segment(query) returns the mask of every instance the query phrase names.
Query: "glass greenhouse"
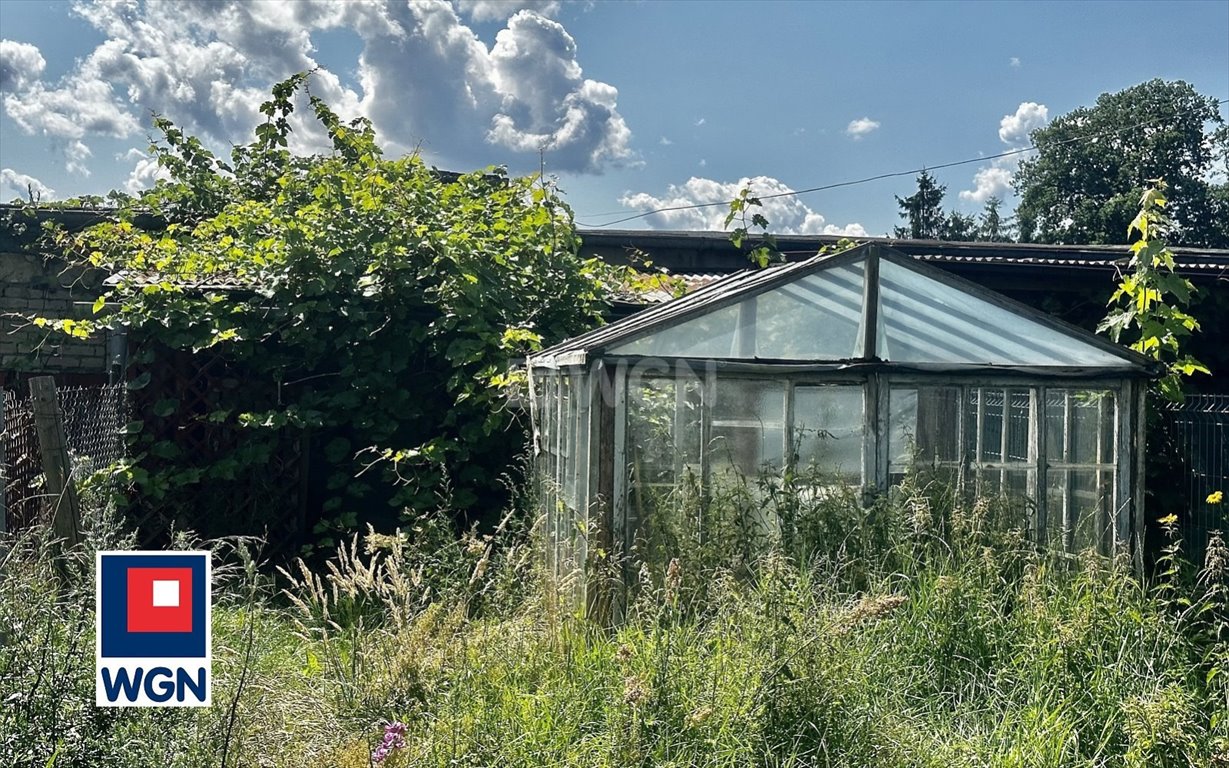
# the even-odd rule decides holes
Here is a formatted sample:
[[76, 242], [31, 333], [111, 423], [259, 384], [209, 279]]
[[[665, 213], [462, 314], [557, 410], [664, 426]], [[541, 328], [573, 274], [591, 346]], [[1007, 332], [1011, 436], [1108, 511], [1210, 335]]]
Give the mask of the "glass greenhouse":
[[529, 360], [535, 444], [552, 564], [558, 577], [584, 573], [593, 548], [633, 557], [642, 525], [683, 485], [705, 492], [741, 477], [769, 477], [816, 469], [818, 494], [840, 486], [884, 493], [918, 467], [945, 474], [970, 492], [1027, 498], [1034, 537], [1069, 550], [1131, 551], [1141, 518], [1143, 380], [1153, 374], [1147, 358], [879, 244], [867, 244], [833, 255], [732, 275], [687, 295], [549, 348]]

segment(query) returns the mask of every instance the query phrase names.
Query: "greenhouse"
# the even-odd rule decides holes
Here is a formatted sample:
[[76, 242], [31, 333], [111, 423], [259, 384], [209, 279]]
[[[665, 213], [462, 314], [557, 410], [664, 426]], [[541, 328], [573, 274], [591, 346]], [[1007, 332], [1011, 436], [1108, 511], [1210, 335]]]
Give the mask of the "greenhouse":
[[940, 474], [974, 495], [1007, 495], [1027, 501], [1031, 536], [1067, 551], [1132, 552], [1141, 521], [1143, 381], [1154, 373], [1149, 360], [1127, 349], [879, 244], [865, 244], [833, 255], [731, 275], [679, 298], [546, 349], [529, 360], [536, 457], [552, 566], [558, 576], [583, 573], [595, 547], [634, 562], [644, 524], [684, 486], [703, 495], [741, 478], [772, 478], [807, 471], [817, 495], [852, 488], [869, 497], [888, 491], [916, 469]]

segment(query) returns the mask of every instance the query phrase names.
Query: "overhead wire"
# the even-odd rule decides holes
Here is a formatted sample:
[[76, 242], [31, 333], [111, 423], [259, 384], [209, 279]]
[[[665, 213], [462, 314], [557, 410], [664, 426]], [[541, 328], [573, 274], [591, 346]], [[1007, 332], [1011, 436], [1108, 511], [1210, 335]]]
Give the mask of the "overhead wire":
[[[915, 169], [884, 173], [862, 178], [801, 189], [753, 196], [760, 200], [797, 196], [822, 191], [859, 185], [876, 181], [965, 165], [985, 162], [1040, 150], [1035, 144], [991, 155], [920, 167]], [[633, 214], [607, 222], [588, 224], [577, 220], [577, 226], [598, 229], [662, 213], [686, 210], [694, 210], [719, 206], [728, 207], [734, 200], [666, 206]], [[1121, 128], [1092, 135], [1078, 136], [1056, 142], [1051, 146], [1062, 146], [1074, 143], [1086, 142], [1131, 131], [1190, 113], [1194, 109], [1186, 110]], [[1217, 106], [1229, 103], [1229, 98], [1216, 101]]]

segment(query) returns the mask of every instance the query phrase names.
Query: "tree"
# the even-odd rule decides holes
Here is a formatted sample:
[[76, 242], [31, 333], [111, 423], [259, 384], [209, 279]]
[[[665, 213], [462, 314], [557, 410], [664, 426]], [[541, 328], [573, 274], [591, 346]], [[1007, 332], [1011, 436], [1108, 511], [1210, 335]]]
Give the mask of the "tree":
[[917, 178], [917, 190], [913, 195], [903, 198], [896, 196], [900, 217], [908, 222], [908, 226], [894, 228], [893, 235], [900, 238], [960, 241], [976, 240], [978, 234], [977, 220], [972, 216], [953, 210], [945, 214], [942, 205], [947, 186], [937, 184], [936, 179], [924, 170]]
[[[287, 150], [295, 94], [307, 85], [302, 73], [274, 87], [253, 143], [236, 147], [226, 163], [165, 119], [155, 120], [162, 139], [151, 149], [171, 177], [120, 210], [115, 220], [61, 240], [84, 263], [115, 276], [116, 283], [97, 303], [94, 323], [65, 319], [42, 321], [70, 334], [86, 334], [99, 325], [125, 325], [142, 345], [135, 357], [207, 351], [240, 372], [240, 385], [221, 392], [209, 413], [191, 412], [173, 396], [155, 406], [155, 416], [190, 423], [205, 419], [246, 435], [234, 454], [204, 465], [172, 442], [137, 436], [131, 478], [146, 498], [171, 498], [196, 507], [224, 494], [239, 472], [260, 470], [285, 430], [308, 430], [330, 466], [323, 507], [338, 528], [352, 528], [372, 497], [395, 508], [432, 506], [443, 495], [458, 512], [501, 498], [501, 476], [524, 435], [505, 394], [511, 359], [595, 325], [606, 305], [605, 267], [580, 259], [570, 211], [541, 179], [511, 179], [499, 168], [455, 176], [428, 169], [418, 156], [385, 159], [366, 119], [344, 122], [315, 96], [309, 104], [332, 145], [328, 154], [298, 157]], [[167, 224], [162, 231], [149, 232], [131, 224], [138, 211], [149, 211]]]
[[938, 185], [935, 178], [924, 170], [917, 178], [917, 190], [914, 194], [904, 198], [896, 196], [900, 217], [908, 222], [907, 226], [894, 228], [894, 236], [899, 238], [922, 239], [942, 239], [947, 219], [941, 207], [947, 186]]
[[941, 230], [941, 239], [951, 241], [967, 241], [976, 240], [978, 233], [977, 221], [974, 216], [959, 213], [958, 211], [952, 210], [947, 214]]
[[[1092, 243], [1125, 244], [1126, 233], [1148, 179], [1165, 178], [1174, 198], [1172, 239], [1177, 244], [1229, 248], [1229, 183], [1224, 181], [1229, 144], [1229, 135], [1215, 98], [1201, 96], [1187, 82], [1168, 82], [1155, 79], [1116, 93], [1100, 95], [1093, 107], [1081, 107], [1034, 131], [1031, 138], [1038, 155], [1022, 162], [1013, 183], [1021, 199], [1016, 211], [1022, 241], [1077, 244]], [[1211, 180], [1218, 170], [1222, 174], [1220, 182]]]
[[1013, 242], [1013, 227], [1011, 217], [1003, 217], [999, 210], [1003, 202], [996, 196], [991, 196], [986, 202], [977, 222], [977, 239], [986, 242]]

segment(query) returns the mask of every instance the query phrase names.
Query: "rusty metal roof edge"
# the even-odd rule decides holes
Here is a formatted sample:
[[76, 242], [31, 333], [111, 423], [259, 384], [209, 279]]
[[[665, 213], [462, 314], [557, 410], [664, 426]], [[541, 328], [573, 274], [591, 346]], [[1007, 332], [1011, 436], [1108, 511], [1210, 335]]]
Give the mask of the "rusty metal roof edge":
[[[979, 241], [950, 241], [866, 236], [852, 237], [833, 235], [774, 235], [780, 250], [787, 251], [789, 245], [818, 247], [837, 243], [843, 239], [852, 240], [859, 244], [880, 244], [913, 255], [917, 252], [951, 251], [1003, 251], [1034, 254], [1059, 253], [1129, 257], [1127, 244], [1053, 244]], [[618, 245], [622, 241], [629, 245], [646, 242], [664, 245], [673, 240], [690, 246], [704, 244], [734, 251], [728, 232], [707, 230], [641, 230], [627, 229], [615, 230], [578, 228], [577, 233], [588, 246], [599, 240], [603, 245]], [[1175, 254], [1204, 255], [1229, 261], [1229, 250], [1194, 246], [1174, 246], [1169, 249]], [[759, 243], [759, 238], [750, 235], [747, 242], [753, 246]]]

